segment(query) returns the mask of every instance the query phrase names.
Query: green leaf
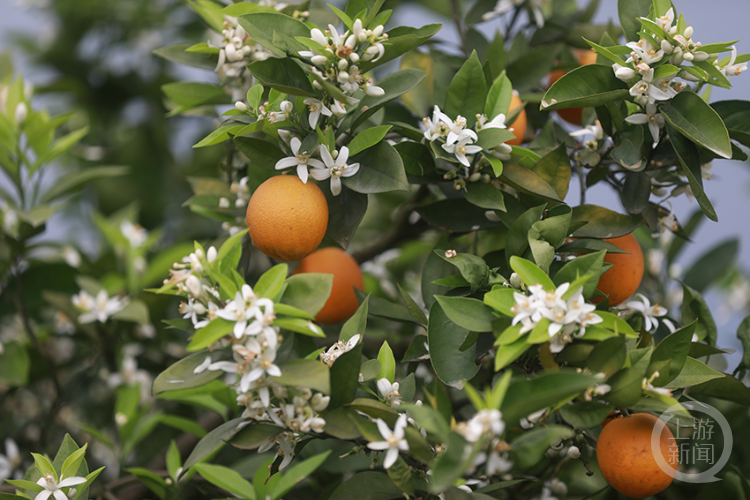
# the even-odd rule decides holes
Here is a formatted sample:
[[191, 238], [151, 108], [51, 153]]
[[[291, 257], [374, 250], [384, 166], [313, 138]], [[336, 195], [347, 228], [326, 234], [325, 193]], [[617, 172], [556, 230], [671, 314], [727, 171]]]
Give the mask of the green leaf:
[[438, 303], [433, 303], [430, 310], [427, 336], [431, 362], [439, 379], [447, 385], [471, 379], [479, 370], [479, 366], [474, 363], [474, 349], [468, 349], [464, 351], [459, 350], [467, 336], [469, 331], [458, 326], [450, 320]]
[[265, 297], [273, 299], [282, 290], [288, 271], [288, 264], [278, 264], [267, 271], [260, 277], [253, 288], [255, 294], [259, 297]]
[[633, 329], [624, 319], [615, 314], [605, 311], [596, 311], [596, 314], [602, 318], [602, 322], [596, 326], [609, 329], [614, 331], [618, 334], [623, 334], [627, 337], [633, 338], [637, 338], [638, 334]]
[[596, 107], [629, 97], [629, 89], [627, 84], [617, 79], [611, 67], [597, 64], [592, 64], [579, 67], [567, 73], [554, 83], [550, 89], [546, 92], [542, 101], [541, 109], [547, 111], [570, 108], [583, 107]]
[[700, 161], [697, 147], [683, 135], [675, 130], [668, 122], [666, 128], [674, 149], [682, 167], [682, 171], [688, 179], [692, 191], [702, 210], [709, 219], [718, 222], [718, 217], [711, 202], [705, 193], [703, 186]]
[[226, 320], [222, 318], [215, 318], [206, 326], [196, 331], [196, 333], [187, 347], [187, 351], [197, 351], [205, 348], [232, 332], [236, 322]]
[[168, 488], [164, 479], [148, 469], [134, 467], [132, 468], [126, 468], [125, 471], [133, 475], [159, 498], [159, 499], [164, 500], [168, 492]]
[[689, 269], [684, 273], [683, 282], [701, 294], [711, 283], [716, 281], [726, 274], [735, 264], [739, 251], [739, 240], [736, 238], [732, 238], [717, 245], [699, 257]]
[[276, 485], [271, 496], [271, 500], [277, 500], [293, 489], [296, 485], [315, 471], [319, 467], [320, 467], [330, 454], [332, 450], [329, 450], [307, 459], [284, 471], [282, 478]]
[[612, 158], [629, 171], [634, 172], [638, 172], [643, 171], [646, 167], [646, 161], [642, 153], [644, 142], [644, 127], [640, 126], [628, 126], [618, 137], [618, 144], [612, 149], [611, 154]]
[[0, 353], [0, 381], [11, 386], [22, 387], [27, 385], [29, 376], [30, 366], [30, 359], [27, 350], [21, 346], [20, 342], [10, 342], [3, 344], [4, 348], [2, 353]]
[[256, 138], [248, 137], [235, 137], [234, 142], [237, 147], [244, 155], [248, 157], [253, 164], [268, 171], [276, 171], [275, 166], [279, 160], [288, 157], [275, 145], [268, 141]]
[[[28, 490], [35, 492], [40, 492], [44, 490], [44, 488], [35, 482], [21, 479], [16, 480], [6, 479], [6, 482], [21, 489]], [[18, 497], [14, 495], [12, 497], [21, 498], [29, 498], [27, 497]]]
[[153, 51], [154, 55], [175, 63], [213, 71], [217, 64], [217, 56], [213, 54], [190, 52], [185, 51], [194, 44], [189, 41], [187, 41], [160, 48]]
[[346, 250], [351, 239], [358, 228], [365, 215], [368, 205], [368, 195], [357, 192], [344, 186], [341, 193], [337, 196], [333, 196], [329, 189], [323, 189], [326, 198], [329, 210], [329, 218], [326, 236], [334, 241]]
[[61, 476], [66, 477], [76, 476], [80, 466], [82, 465], [88, 444], [87, 442], [83, 447], [80, 448], [74, 452], [66, 458], [62, 466], [61, 471]]
[[224, 423], [214, 429], [205, 436], [196, 444], [184, 465], [184, 469], [187, 470], [230, 440], [233, 436], [239, 432], [238, 425], [246, 420], [239, 418]]
[[381, 141], [360, 154], [350, 157], [349, 164], [358, 162], [360, 166], [359, 170], [354, 176], [342, 178], [344, 185], [353, 190], [360, 193], [379, 193], [393, 191], [409, 191], [409, 184], [401, 157], [393, 146], [384, 141]]
[[381, 472], [369, 471], [364, 471], [357, 474], [353, 477], [340, 484], [333, 492], [328, 500], [390, 500], [402, 497], [402, 492], [390, 479], [387, 474]]
[[311, 388], [316, 390], [325, 394], [330, 394], [330, 373], [327, 366], [319, 361], [303, 359], [291, 359], [279, 364], [282, 374], [280, 377], [271, 377], [272, 381], [285, 385]]
[[746, 146], [750, 146], [750, 119], [748, 119], [748, 113], [750, 110], [750, 102], [738, 100], [728, 100], [716, 102], [710, 105], [719, 114], [725, 124], [732, 139], [736, 140]]
[[220, 262], [234, 249], [235, 245], [240, 244], [242, 238], [247, 232], [247, 230], [243, 230], [238, 233], [230, 237], [222, 244], [217, 253], [217, 262]]
[[618, 12], [621, 25], [627, 41], [639, 41], [640, 37], [639, 31], [641, 30], [641, 25], [637, 20], [642, 17], [649, 17], [652, 4], [652, 0], [618, 0]]
[[511, 225], [506, 239], [505, 252], [506, 259], [510, 264], [510, 258], [515, 255], [520, 256], [526, 252], [529, 244], [529, 232], [535, 223], [540, 220], [547, 205], [541, 205], [539, 206], [530, 208], [515, 218]]
[[748, 316], [739, 324], [736, 335], [742, 344], [743, 348], [743, 354], [742, 363], [745, 368], [750, 367], [750, 316]]
[[529, 379], [521, 379], [511, 382], [501, 408], [504, 421], [509, 425], [515, 425], [522, 418], [537, 411], [555, 404], [579, 393], [600, 382], [596, 377], [569, 369], [562, 369], [552, 372], [546, 372]]
[[586, 365], [593, 374], [603, 373], [609, 377], [621, 369], [624, 365], [627, 358], [627, 351], [624, 337], [617, 336], [603, 341], [597, 344], [587, 360]]
[[624, 368], [612, 376], [607, 380], [607, 384], [612, 388], [602, 399], [615, 406], [628, 408], [633, 405], [640, 399], [642, 392], [642, 384], [644, 377], [643, 373], [635, 368]]
[[690, 392], [691, 395], [697, 395], [701, 394], [731, 401], [744, 406], [750, 406], [750, 390], [741, 381], [730, 375], [724, 375], [723, 377], [713, 380], [691, 387]]
[[[239, 16], [238, 21], [252, 39], [267, 49], [279, 58], [283, 58], [288, 52], [307, 49], [294, 39], [298, 36], [310, 37], [310, 29], [302, 22], [290, 16], [281, 13], [256, 12]], [[285, 38], [281, 39], [277, 34], [282, 34]]]
[[422, 183], [438, 177], [436, 170], [435, 161], [429, 149], [424, 144], [413, 142], [405, 141], [396, 144], [394, 147], [400, 155], [404, 164], [404, 168], [411, 183]]
[[486, 151], [488, 151], [508, 141], [515, 139], [515, 135], [510, 130], [498, 128], [483, 128], [477, 133], [478, 137], [476, 144], [481, 147]]
[[586, 255], [580, 256], [566, 263], [557, 273], [554, 278], [555, 285], [558, 286], [566, 282], [572, 282], [582, 276], [590, 275], [594, 278], [586, 282], [583, 287], [583, 296], [587, 299], [591, 297], [595, 291], [598, 282], [598, 278], [601, 273], [606, 250], [602, 250]]
[[481, 208], [492, 210], [498, 210], [505, 211], [504, 195], [502, 191], [491, 184], [486, 184], [479, 181], [474, 183], [468, 183], [465, 195], [466, 200], [475, 205]]
[[379, 351], [377, 358], [380, 363], [380, 369], [377, 378], [378, 380], [385, 378], [392, 383], [395, 381], [395, 376], [396, 362], [392, 351], [387, 341], [384, 341]]
[[450, 118], [455, 119], [460, 115], [466, 118], [468, 128], [473, 128], [476, 121], [476, 115], [483, 113], [487, 95], [487, 89], [481, 63], [475, 50], [454, 77], [447, 90], [444, 111]]
[[683, 367], [678, 376], [672, 381], [665, 385], [666, 388], [672, 389], [693, 386], [716, 379], [724, 377], [724, 374], [711, 368], [704, 363], [691, 357], [687, 357]]
[[563, 202], [559, 198], [554, 188], [538, 174], [531, 169], [516, 163], [504, 163], [503, 171], [500, 180], [506, 183], [525, 194], [534, 195], [558, 203]]
[[428, 116], [432, 111], [433, 101], [434, 77], [434, 60], [430, 55], [417, 51], [412, 51], [405, 54], [401, 60], [400, 69], [417, 69], [425, 72], [427, 76], [413, 89], [401, 96], [401, 100], [406, 107], [417, 116]]
[[712, 151], [721, 157], [729, 159], [733, 156], [728, 132], [721, 118], [715, 110], [696, 94], [691, 91], [679, 92], [675, 97], [660, 106], [662, 115], [668, 123], [695, 143]]
[[[526, 352], [531, 346], [525, 337], [503, 345], [499, 345], [496, 355], [495, 362], [495, 371], [498, 371], [508, 366]], [[511, 327], [506, 331], [510, 330], [517, 339], [518, 336], [518, 331], [520, 331], [520, 324], [515, 327]]]
[[61, 196], [68, 194], [81, 186], [94, 180], [121, 176], [129, 173], [130, 168], [126, 166], [101, 166], [77, 171], [69, 173], [56, 180], [54, 185], [41, 197], [41, 203], [48, 203]]
[[559, 440], [571, 438], [573, 434], [573, 430], [567, 427], [560, 425], [552, 425], [547, 427], [540, 427], [525, 432], [511, 443], [513, 451], [521, 468], [530, 468], [542, 459], [552, 443]]
[[35, 465], [41, 475], [52, 474], [57, 482], [59, 477], [57, 472], [48, 458], [40, 454], [32, 453], [35, 463]]
[[174, 415], [163, 415], [159, 417], [159, 422], [163, 424], [200, 438], [204, 437], [206, 435], [206, 431], [195, 421], [187, 418]]
[[304, 311], [314, 316], [322, 309], [330, 294], [333, 281], [333, 275], [320, 273], [305, 273], [291, 276], [285, 280], [286, 288], [282, 297], [282, 302], [288, 304]]
[[717, 327], [710, 310], [701, 294], [682, 282], [683, 294], [683, 301], [681, 309], [681, 319], [683, 324], [688, 324], [697, 319], [699, 321], [696, 325], [695, 332], [700, 340], [706, 341], [709, 345], [715, 345], [717, 338]]
[[566, 405], [560, 408], [560, 414], [567, 422], [578, 428], [586, 429], [600, 426], [609, 413], [614, 410], [612, 406], [607, 405], [596, 402], [577, 402], [570, 405]]
[[253, 423], [244, 427], [229, 440], [230, 444], [237, 448], [245, 450], [251, 450], [256, 449], [262, 445], [265, 444], [284, 430], [274, 425], [259, 423]]
[[415, 210], [426, 221], [439, 229], [452, 232], [465, 232], [494, 227], [501, 225], [500, 223], [488, 220], [485, 215], [486, 209], [481, 208], [463, 199], [445, 199], [429, 204], [416, 207]]
[[448, 425], [438, 411], [427, 405], [418, 406], [413, 404], [406, 403], [402, 403], [399, 408], [407, 411], [411, 417], [413, 417], [419, 426], [443, 442], [447, 439], [450, 429]]
[[[340, 407], [353, 401], [359, 384], [358, 380], [361, 369], [362, 347], [361, 343], [350, 351], [340, 356], [333, 364], [330, 369], [331, 391], [331, 399], [327, 408], [329, 411]], [[365, 311], [365, 320], [366, 318], [366, 309]]]
[[484, 110], [484, 114], [491, 120], [500, 114], [507, 114], [509, 109], [513, 90], [511, 82], [504, 71], [497, 77], [488, 91], [487, 98]]
[[606, 208], [594, 205], [581, 205], [573, 208], [573, 212], [572, 223], [587, 222], [586, 225], [576, 230], [573, 234], [576, 237], [584, 237], [604, 239], [605, 238], [613, 238], [623, 236], [632, 232], [641, 224], [641, 219], [636, 219], [626, 215], [618, 213]]
[[392, 127], [391, 125], [384, 125], [382, 126], [372, 127], [356, 135], [352, 141], [348, 145], [350, 155], [353, 156], [362, 151], [375, 145], [381, 141]]
[[169, 447], [165, 458], [166, 462], [167, 469], [173, 481], [179, 480], [179, 478], [177, 473], [182, 466], [182, 462], [180, 452], [176, 445], [174, 440], [172, 440]]
[[239, 473], [232, 469], [220, 465], [216, 465], [205, 463], [198, 463], [193, 467], [197, 472], [209, 482], [241, 498], [255, 499], [255, 491], [253, 485], [242, 477]]
[[497, 317], [492, 313], [492, 309], [481, 301], [473, 298], [461, 297], [435, 296], [446, 316], [453, 322], [460, 327], [475, 332], [485, 332], [492, 331], [492, 322]]
[[[416, 322], [410, 313], [409, 310], [400, 304], [381, 297], [369, 296], [369, 314], [373, 316], [377, 316], [395, 321], [412, 323]], [[360, 291], [355, 289], [358, 300], [364, 300], [368, 295]]]
[[548, 275], [532, 262], [517, 256], [513, 256], [510, 260], [510, 267], [516, 272], [526, 285], [527, 287], [539, 284], [541, 284], [546, 291], [554, 291], [556, 288], [554, 282], [550, 279]]
[[427, 318], [422, 309], [414, 300], [408, 293], [407, 291], [402, 288], [400, 284], [396, 283], [398, 288], [401, 296], [411, 316], [419, 323], [426, 326], [428, 322]]
[[551, 186], [552, 186], [560, 200], [564, 200], [567, 194], [571, 176], [571, 171], [570, 160], [567, 153], [566, 145], [563, 142], [559, 147], [540, 159], [532, 169], [537, 174]]
[[226, 104], [230, 102], [229, 97], [222, 88], [211, 84], [192, 82], [176, 82], [163, 85], [162, 90], [170, 100], [174, 101], [179, 107], [170, 113], [172, 115], [198, 106], [212, 104]]
[[435, 301], [434, 295], [444, 294], [447, 290], [447, 287], [439, 285], [433, 283], [433, 281], [448, 275], [452, 273], [454, 269], [452, 265], [444, 260], [439, 254], [450, 248], [447, 235], [443, 235], [436, 244], [432, 252], [429, 252], [422, 271], [422, 277], [420, 286], [422, 297], [426, 307], [429, 308]]
[[365, 382], [376, 379], [378, 374], [380, 370], [380, 362], [376, 359], [372, 359], [365, 362], [360, 365], [360, 372], [363, 377], [363, 382]]
[[553, 65], [562, 47], [558, 44], [552, 45], [541, 45], [525, 51], [522, 57], [510, 61], [507, 67], [507, 74], [515, 89], [521, 92], [527, 91], [537, 86], [540, 80], [546, 75]]
[[296, 95], [308, 97], [317, 97], [315, 90], [310, 83], [304, 70], [293, 59], [287, 58], [269, 58], [267, 59], [253, 62], [248, 67], [249, 71], [253, 74], [260, 83], [267, 87], [273, 88], [289, 95]]
[[450, 432], [444, 451], [438, 458], [432, 468], [433, 472], [430, 482], [430, 491], [437, 493], [446, 489], [457, 479], [462, 476], [467, 469], [471, 467], [477, 453], [482, 442], [480, 441], [471, 446], [462, 436], [455, 432]]
[[461, 275], [470, 285], [473, 291], [485, 285], [489, 278], [489, 274], [490, 270], [486, 263], [482, 258], [472, 254], [466, 253], [457, 253], [455, 256], [447, 257], [444, 252], [437, 252], [439, 256], [460, 270]]

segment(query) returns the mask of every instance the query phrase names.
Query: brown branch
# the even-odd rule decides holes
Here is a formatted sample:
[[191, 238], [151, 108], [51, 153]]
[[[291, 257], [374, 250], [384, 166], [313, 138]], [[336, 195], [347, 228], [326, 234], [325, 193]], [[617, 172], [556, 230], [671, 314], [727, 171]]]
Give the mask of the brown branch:
[[414, 195], [401, 206], [389, 231], [382, 237], [368, 247], [352, 253], [352, 255], [359, 264], [370, 260], [408, 238], [417, 236], [426, 230], [428, 226], [423, 222], [414, 225], [410, 224], [409, 219], [411, 213], [415, 205], [425, 198], [430, 193], [426, 185], [422, 185]]

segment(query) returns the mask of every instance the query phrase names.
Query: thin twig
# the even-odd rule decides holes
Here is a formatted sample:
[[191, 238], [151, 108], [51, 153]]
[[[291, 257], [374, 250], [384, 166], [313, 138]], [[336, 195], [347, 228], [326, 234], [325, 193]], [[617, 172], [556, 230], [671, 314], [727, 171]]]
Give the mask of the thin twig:
[[579, 457], [579, 459], [583, 464], [586, 469], [586, 475], [589, 476], [593, 476], [594, 474], [593, 470], [592, 470], [588, 461], [582, 454]]
[[461, 42], [461, 49], [467, 58], [470, 56], [468, 49], [466, 38], [466, 35], [463, 28], [458, 0], [451, 0], [450, 3], [451, 4], [452, 16], [458, 32]]
[[389, 231], [381, 238], [377, 240], [371, 245], [352, 254], [356, 261], [360, 264], [369, 260], [389, 249], [408, 237], [415, 237], [426, 229], [427, 225], [422, 222], [420, 226], [416, 226], [409, 223], [409, 218], [414, 206], [427, 196], [429, 191], [425, 185], [422, 185], [414, 195], [401, 206], [400, 211], [393, 223]]
[[577, 174], [579, 179], [580, 191], [580, 204], [585, 206], [586, 202], [586, 182], [585, 177], [581, 163], [576, 163]]

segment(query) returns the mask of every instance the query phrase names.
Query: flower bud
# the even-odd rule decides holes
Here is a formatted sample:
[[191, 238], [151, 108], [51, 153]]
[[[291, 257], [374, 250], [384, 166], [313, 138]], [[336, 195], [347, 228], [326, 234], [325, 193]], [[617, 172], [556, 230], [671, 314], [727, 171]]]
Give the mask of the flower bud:
[[673, 52], [674, 48], [672, 44], [667, 40], [662, 40], [661, 44], [661, 48], [664, 52], [666, 54], [670, 54]]
[[581, 456], [580, 450], [579, 448], [575, 446], [571, 446], [568, 450], [567, 454], [569, 458], [573, 459], [577, 459]]
[[683, 34], [683, 36], [687, 39], [693, 38], [692, 37], [694, 30], [692, 26], [687, 26]]
[[338, 77], [340, 81], [344, 81], [349, 80], [350, 76], [348, 72], [344, 71], [340, 71]]
[[515, 273], [512, 273], [510, 278], [510, 282], [513, 287], [518, 289], [522, 288], [523, 284], [522, 280], [518, 274], [514, 272]]
[[327, 60], [326, 56], [320, 55], [316, 55], [311, 58], [312, 63], [319, 66], [325, 64]]
[[247, 111], [248, 109], [247, 105], [243, 102], [241, 101], [237, 101], [235, 104], [235, 108], [240, 111], [243, 112]]
[[316, 393], [311, 400], [311, 405], [314, 410], [318, 412], [322, 411], [326, 409], [330, 401], [330, 396], [324, 396], [320, 393]]
[[357, 34], [357, 38], [360, 42], [364, 42], [366, 39], [367, 41], [367, 33], [364, 31], [360, 31], [358, 35]]
[[185, 284], [188, 289], [193, 296], [198, 297], [201, 295], [203, 290], [200, 281], [196, 276], [191, 274], [186, 280]]
[[217, 252], [216, 247], [212, 246], [208, 249], [207, 254], [207, 260], [210, 264], [211, 263], [215, 261], [217, 257]]
[[294, 109], [294, 105], [289, 101], [285, 100], [280, 105], [280, 109], [285, 113], [291, 113]]
[[691, 62], [694, 60], [694, 56], [693, 53], [689, 52], [687, 52], [682, 56], [685, 61]]
[[384, 26], [383, 25], [379, 25], [373, 30], [373, 34], [375, 37], [379, 37], [383, 34], [384, 30]]
[[343, 71], [347, 69], [349, 64], [347, 60], [345, 59], [340, 59], [338, 63], [338, 68]]
[[628, 81], [635, 77], [635, 72], [632, 68], [626, 67], [622, 67], [615, 70], [615, 76], [619, 79], [623, 81]]
[[353, 52], [350, 55], [349, 53], [349, 58], [352, 63], [356, 63], [359, 61], [360, 57], [357, 53]]
[[368, 86], [364, 93], [368, 95], [368, 96], [379, 97], [384, 95], [384, 91], [381, 87], [370, 85], [372, 86]]
[[20, 124], [24, 122], [28, 114], [28, 107], [25, 102], [20, 102], [16, 105], [15, 110], [14, 117], [16, 124]]

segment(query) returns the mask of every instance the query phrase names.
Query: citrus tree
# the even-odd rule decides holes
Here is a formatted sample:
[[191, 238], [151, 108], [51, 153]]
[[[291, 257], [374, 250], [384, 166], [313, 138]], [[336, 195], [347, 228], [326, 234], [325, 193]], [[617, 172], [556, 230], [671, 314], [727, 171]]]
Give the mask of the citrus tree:
[[[218, 83], [176, 82], [162, 86], [170, 115], [210, 115], [219, 124], [193, 148], [225, 148], [216, 174], [189, 178], [194, 193], [183, 207], [212, 221], [223, 234], [216, 239], [155, 249], [161, 234], [140, 228], [134, 208], [95, 219], [113, 254], [77, 277], [80, 293], [44, 296], [78, 330], [100, 342], [119, 334], [120, 373], [112, 375], [114, 438], [108, 422], [90, 423], [83, 430], [115, 451], [120, 465], [159, 498], [329, 498], [333, 500], [412, 498], [641, 498], [659, 494], [676, 499], [720, 492], [739, 498], [748, 495], [747, 440], [742, 440], [750, 393], [743, 381], [750, 359], [750, 321], [743, 322], [738, 333], [747, 351], [735, 373], [722, 373], [708, 359], [728, 352], [717, 345], [718, 330], [702, 292], [725, 272], [737, 249], [717, 247], [694, 265], [677, 285], [683, 299], [674, 305], [666, 268], [644, 260], [642, 246], [673, 262], [702, 218], [719, 219], [703, 188], [714, 159], [747, 160], [740, 145], [750, 147], [749, 102], [709, 100], [712, 86], [729, 88], [731, 79], [746, 70], [750, 55], [738, 55], [733, 42], [700, 44], [678, 8], [666, 0], [617, 2], [621, 27], [591, 25], [597, 1], [582, 9], [573, 1], [477, 1], [462, 14], [459, 2], [451, 2], [461, 56], [432, 42], [442, 25], [390, 27], [384, 0], [351, 0], [343, 7], [197, 0], [189, 4], [213, 32], [208, 43], [181, 42], [154, 51], [162, 59], [215, 72]], [[691, 409], [695, 400], [709, 401], [721, 410], [735, 433], [734, 451], [717, 484], [673, 483], [674, 474], [687, 470], [674, 443], [680, 427], [692, 427], [702, 418]], [[87, 481], [89, 476], [63, 482], [83, 453], [66, 438], [57, 465], [40, 456], [10, 497], [54, 494]], [[156, 334], [179, 346], [171, 357], [154, 356], [155, 380], [138, 368], [126, 343], [154, 317], [164, 319]], [[29, 204], [4, 211], [7, 244], [18, 263], [27, 257], [24, 234], [5, 220]], [[586, 203], [586, 192], [611, 188], [623, 202], [621, 212]], [[693, 196], [702, 210], [680, 225], [669, 199]], [[501, 15], [508, 23], [487, 41], [474, 27]], [[157, 426], [180, 430], [195, 440], [158, 436]], [[9, 130], [25, 130], [13, 103]], [[6, 146], [19, 171], [33, 166]], [[116, 482], [90, 491], [109, 496], [122, 485]], [[567, 195], [574, 182], [579, 200]], [[11, 270], [19, 286], [23, 271]]]

